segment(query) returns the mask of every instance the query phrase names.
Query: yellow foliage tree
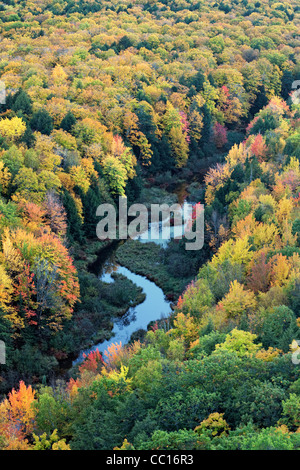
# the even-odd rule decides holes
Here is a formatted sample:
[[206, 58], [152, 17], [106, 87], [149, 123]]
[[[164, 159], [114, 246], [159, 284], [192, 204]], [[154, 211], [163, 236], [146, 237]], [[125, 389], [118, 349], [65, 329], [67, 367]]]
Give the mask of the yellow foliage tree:
[[220, 413], [216, 412], [209, 415], [208, 418], [202, 421], [201, 424], [194, 429], [195, 432], [200, 435], [205, 431], [209, 430], [210, 431], [212, 436], [215, 437], [220, 437], [226, 435], [230, 429], [225, 419], [224, 418], [224, 413]]
[[21, 118], [17, 117], [13, 117], [12, 119], [5, 118], [0, 121], [0, 135], [7, 139], [9, 143], [13, 143], [23, 135], [26, 129], [26, 125], [25, 123]]
[[55, 85], [60, 85], [64, 83], [67, 79], [68, 77], [66, 73], [61, 65], [56, 65], [52, 72], [52, 79]]
[[13, 291], [12, 282], [4, 267], [0, 264], [0, 305], [1, 307], [5, 312], [8, 311], [10, 302], [11, 302], [11, 295]]
[[279, 233], [278, 229], [275, 224], [272, 223], [268, 224], [259, 223], [256, 227], [252, 235], [253, 237], [254, 244], [257, 249], [260, 249], [264, 247], [274, 247], [278, 239]]
[[257, 339], [257, 335], [235, 328], [228, 334], [227, 334], [224, 342], [220, 344], [217, 344], [213, 355], [221, 351], [230, 351], [235, 352], [238, 356], [242, 357], [247, 356], [251, 356], [258, 352], [262, 345], [263, 344], [256, 344], [253, 342]]
[[22, 430], [25, 434], [29, 434], [32, 431], [34, 422], [35, 412], [33, 405], [35, 398], [35, 392], [29, 384], [28, 388], [22, 380], [19, 385], [19, 390], [12, 389], [8, 396], [8, 407], [10, 420], [16, 423]]
[[278, 208], [276, 212], [276, 217], [282, 229], [284, 227], [284, 223], [288, 220], [290, 219], [294, 204], [293, 203], [293, 199], [284, 197], [278, 203]]
[[288, 258], [280, 253], [276, 255], [271, 259], [272, 264], [271, 283], [272, 286], [281, 286], [286, 283], [287, 280], [291, 272], [291, 267], [292, 269], [291, 263], [290, 263]]
[[226, 161], [230, 168], [234, 168], [237, 164], [241, 163], [245, 163], [245, 162], [248, 156], [249, 158], [250, 152], [248, 148], [247, 150], [245, 146], [242, 142], [240, 145], [234, 144], [233, 146], [226, 157]]
[[251, 291], [244, 289], [244, 286], [235, 280], [230, 285], [230, 289], [228, 293], [222, 301], [217, 305], [225, 311], [228, 318], [235, 318], [240, 316], [245, 313], [249, 313], [255, 309], [257, 302], [256, 304], [255, 294]]
[[244, 236], [243, 238], [239, 238], [235, 241], [231, 239], [223, 243], [223, 244], [219, 249], [218, 253], [213, 257], [211, 262], [211, 266], [217, 267], [221, 264], [227, 260], [231, 261], [233, 263], [243, 264], [247, 265], [251, 261], [252, 257], [252, 253], [250, 251], [249, 236]]
[[61, 157], [54, 152], [55, 143], [51, 137], [42, 134], [36, 131], [35, 136], [36, 141], [35, 145], [35, 149], [39, 157], [40, 163], [40, 170], [47, 170], [52, 171], [60, 165], [61, 161]]
[[11, 175], [9, 171], [4, 165], [3, 161], [0, 160], [0, 193], [5, 195], [7, 194], [7, 190], [11, 180]]
[[174, 329], [169, 330], [168, 334], [172, 336], [182, 338], [187, 346], [198, 338], [198, 326], [193, 317], [189, 314], [185, 315], [179, 312], [174, 320]]

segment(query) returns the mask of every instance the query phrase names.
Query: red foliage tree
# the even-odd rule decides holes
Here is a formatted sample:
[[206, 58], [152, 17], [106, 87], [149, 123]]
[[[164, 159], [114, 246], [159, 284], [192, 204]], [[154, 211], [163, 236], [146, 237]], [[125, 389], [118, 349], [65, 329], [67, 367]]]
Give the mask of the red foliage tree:
[[94, 350], [96, 351], [91, 351], [88, 355], [84, 354], [83, 353], [84, 361], [79, 368], [79, 372], [82, 373], [86, 370], [91, 371], [96, 373], [99, 369], [99, 365], [102, 366], [103, 362], [103, 358], [101, 353], [100, 353], [98, 349]]
[[251, 150], [253, 154], [257, 157], [260, 162], [266, 157], [267, 149], [267, 145], [266, 147], [265, 141], [262, 135], [260, 134], [258, 134], [255, 138], [251, 146]]
[[248, 288], [255, 292], [266, 292], [270, 286], [271, 270], [272, 269], [271, 262], [266, 262], [266, 253], [262, 252], [259, 257], [251, 266], [247, 279], [246, 284]]
[[226, 128], [219, 123], [218, 122], [214, 125], [213, 130], [213, 136], [214, 142], [217, 148], [222, 148], [227, 142], [228, 141], [227, 136], [227, 132]]

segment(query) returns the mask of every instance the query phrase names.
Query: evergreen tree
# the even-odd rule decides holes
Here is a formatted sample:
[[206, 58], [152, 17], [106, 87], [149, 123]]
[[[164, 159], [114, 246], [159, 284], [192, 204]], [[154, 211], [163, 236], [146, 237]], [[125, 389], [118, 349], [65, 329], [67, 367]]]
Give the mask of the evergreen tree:
[[203, 121], [202, 136], [201, 143], [203, 144], [209, 142], [210, 138], [211, 129], [211, 125], [212, 121], [211, 114], [206, 104], [202, 107], [203, 117]]
[[50, 135], [53, 129], [53, 119], [50, 115], [46, 110], [42, 109], [33, 114], [33, 116], [30, 122], [30, 127], [31, 125], [32, 130], [41, 132], [43, 134]]
[[30, 98], [26, 92], [20, 88], [16, 94], [8, 99], [8, 103], [10, 104], [10, 108], [15, 112], [21, 111], [23, 114], [29, 116], [32, 112], [32, 102]]
[[30, 126], [27, 126], [26, 130], [23, 136], [21, 137], [20, 141], [25, 143], [29, 149], [30, 148], [33, 147], [34, 144], [36, 140], [33, 134], [32, 130]]
[[266, 94], [264, 86], [260, 86], [258, 89], [258, 94], [257, 92], [256, 98], [250, 110], [250, 114], [253, 116], [257, 113], [265, 106], [268, 104], [268, 99], [266, 96]]
[[68, 227], [67, 230], [67, 236], [70, 242], [77, 241], [82, 243], [83, 237], [82, 226], [82, 222], [78, 214], [76, 206], [74, 200], [67, 190], [64, 188], [63, 193], [62, 201], [67, 214]]
[[99, 219], [96, 215], [97, 209], [100, 204], [104, 203], [113, 202], [110, 198], [109, 194], [106, 192], [106, 188], [101, 185], [102, 180], [97, 178], [93, 177], [88, 191], [84, 194], [80, 188], [76, 187], [76, 191], [82, 200], [83, 206], [84, 225], [83, 227], [85, 235], [90, 238], [96, 238], [96, 227]]
[[141, 173], [141, 169], [139, 165], [136, 168], [136, 175], [133, 179], [129, 179], [125, 189], [125, 192], [128, 199], [128, 201], [133, 203], [140, 195], [143, 185], [143, 181]]
[[282, 84], [281, 95], [285, 101], [286, 100], [287, 100], [292, 90], [292, 86], [294, 79], [293, 73], [289, 70], [284, 70], [282, 78]]
[[97, 208], [101, 203], [102, 198], [96, 181], [94, 180], [86, 194], [82, 195], [83, 208], [84, 216], [84, 231], [87, 237], [92, 238], [96, 238], [96, 227], [99, 220], [96, 215]]
[[61, 128], [67, 132], [71, 133], [72, 128], [76, 123], [77, 122], [75, 116], [69, 111], [62, 120], [60, 125], [60, 129]]

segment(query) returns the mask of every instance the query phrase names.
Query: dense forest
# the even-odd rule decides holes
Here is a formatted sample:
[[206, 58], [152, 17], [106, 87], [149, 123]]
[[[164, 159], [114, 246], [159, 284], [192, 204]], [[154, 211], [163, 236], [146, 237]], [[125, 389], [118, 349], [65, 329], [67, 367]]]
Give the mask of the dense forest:
[[[199, 0], [38, 0], [26, 1], [4, 0], [0, 6], [0, 90], [7, 95], [0, 105], [0, 340], [5, 342], [6, 364], [0, 364], [0, 450], [227, 450], [300, 449], [300, 366], [296, 355], [300, 336], [300, 102], [296, 88], [300, 77], [300, 8], [297, 1]], [[152, 202], [153, 197], [174, 197], [177, 184], [187, 182], [194, 201], [205, 206], [205, 242], [202, 251], [186, 252], [184, 241], [173, 240], [164, 248], [130, 239], [117, 250], [119, 263], [156, 281], [173, 305], [171, 316], [153, 322], [124, 345], [112, 341], [113, 320], [144, 299], [139, 287], [122, 275], [109, 285], [99, 279], [93, 267], [114, 242], [96, 239], [97, 207], [103, 203], [118, 204], [119, 196], [126, 196], [129, 202]], [[86, 356], [84, 362], [71, 366], [81, 350], [110, 338], [112, 343], [103, 356], [97, 349]]]

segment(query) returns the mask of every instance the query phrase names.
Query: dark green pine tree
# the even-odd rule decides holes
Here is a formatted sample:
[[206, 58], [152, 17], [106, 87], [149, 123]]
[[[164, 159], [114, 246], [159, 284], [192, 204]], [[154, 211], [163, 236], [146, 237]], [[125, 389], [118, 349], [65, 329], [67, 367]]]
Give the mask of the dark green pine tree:
[[32, 111], [32, 102], [30, 98], [26, 92], [20, 88], [16, 94], [11, 97], [11, 103], [10, 107], [13, 111], [17, 113], [17, 112], [21, 111], [23, 115], [27, 116], [31, 115]]
[[[2, 369], [6, 370], [5, 369], [11, 362], [13, 354], [13, 345], [12, 338], [13, 332], [10, 324], [1, 308], [0, 309], [0, 341], [3, 341], [5, 345], [5, 356], [6, 364], [4, 365], [5, 364], [0, 365], [0, 373]], [[1, 379], [0, 382], [1, 384]], [[0, 389], [1, 391], [1, 386]]]
[[22, 137], [21, 137], [20, 141], [25, 143], [29, 149], [30, 148], [33, 147], [36, 140], [32, 131], [31, 127], [28, 125], [27, 124], [26, 130]]
[[202, 133], [201, 144], [208, 143], [210, 139], [212, 119], [210, 111], [207, 106], [206, 104], [202, 107], [203, 119], [203, 126]]
[[260, 178], [262, 174], [262, 171], [259, 165], [259, 163], [256, 157], [254, 155], [253, 157], [247, 158], [245, 164], [245, 179], [250, 183], [256, 179]]
[[81, 192], [80, 196], [83, 204], [84, 226], [84, 231], [85, 235], [89, 238], [96, 238], [96, 227], [99, 219], [96, 215], [97, 209], [99, 205], [105, 201], [99, 187], [98, 180], [97, 178], [93, 178], [89, 189], [85, 195]]
[[[300, 218], [296, 218], [293, 223], [292, 228], [292, 233], [293, 235], [297, 235], [297, 242], [300, 247]], [[300, 314], [300, 309], [299, 312]]]
[[71, 243], [75, 241], [79, 242], [79, 243], [83, 241], [83, 235], [82, 222], [78, 214], [76, 206], [74, 200], [67, 190], [64, 188], [63, 193], [62, 201], [67, 214], [67, 221], [68, 225], [67, 232], [67, 237]]
[[205, 78], [204, 74], [200, 71], [198, 71], [196, 75], [193, 78], [193, 83], [192, 83], [195, 87], [197, 92], [201, 91], [203, 89], [204, 81], [205, 83]]
[[125, 191], [129, 203], [134, 203], [139, 196], [140, 196], [143, 186], [142, 171], [139, 165], [136, 168], [136, 175], [133, 179], [129, 179], [126, 186]]
[[250, 115], [253, 116], [259, 112], [262, 108], [268, 104], [268, 98], [267, 98], [264, 86], [260, 86], [257, 93], [256, 98], [250, 109]]
[[294, 81], [294, 77], [292, 72], [288, 70], [283, 71], [282, 82], [281, 96], [282, 96], [284, 100], [287, 100], [292, 90], [292, 85]]
[[31, 125], [32, 130], [41, 132], [43, 134], [50, 135], [53, 129], [53, 119], [50, 115], [46, 110], [42, 109], [33, 114], [33, 116], [30, 122], [30, 127]]
[[71, 133], [72, 128], [76, 123], [77, 121], [75, 117], [72, 112], [69, 111], [62, 120], [60, 125], [60, 129], [61, 128], [67, 132]]

